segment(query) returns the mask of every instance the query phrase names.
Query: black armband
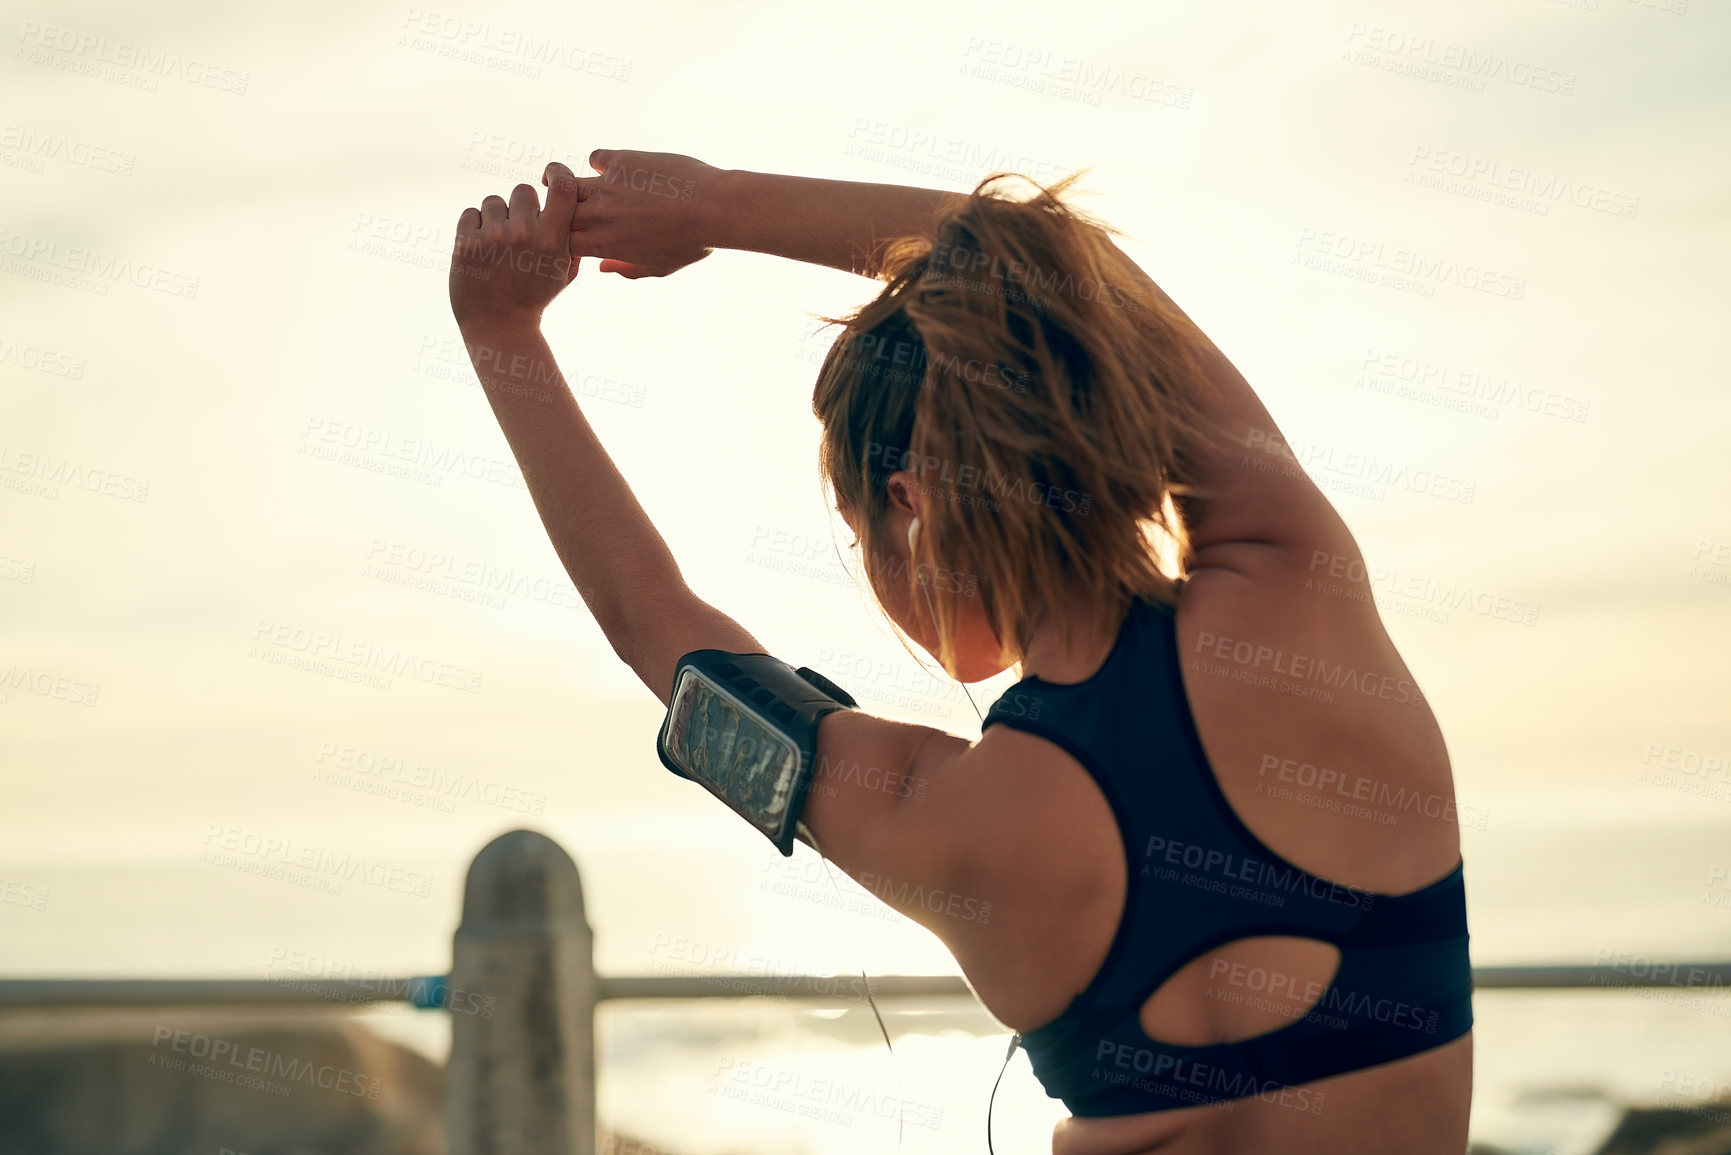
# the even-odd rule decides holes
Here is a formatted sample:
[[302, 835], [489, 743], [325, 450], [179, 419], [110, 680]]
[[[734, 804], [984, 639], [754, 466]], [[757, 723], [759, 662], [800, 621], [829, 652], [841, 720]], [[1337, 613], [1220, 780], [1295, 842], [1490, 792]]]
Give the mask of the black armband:
[[797, 670], [766, 654], [738, 654], [711, 649], [686, 653], [676, 666], [668, 712], [657, 739], [657, 755], [671, 772], [698, 782], [764, 834], [784, 856], [789, 856], [815, 767], [817, 724], [828, 713], [858, 705], [852, 697], [821, 675], [803, 666]]

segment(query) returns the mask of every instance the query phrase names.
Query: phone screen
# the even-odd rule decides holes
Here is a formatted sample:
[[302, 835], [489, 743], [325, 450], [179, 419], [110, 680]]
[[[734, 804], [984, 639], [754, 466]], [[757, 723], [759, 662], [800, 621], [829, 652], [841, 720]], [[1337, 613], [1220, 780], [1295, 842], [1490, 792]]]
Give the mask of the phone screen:
[[681, 674], [670, 708], [670, 721], [664, 746], [671, 759], [687, 774], [706, 786], [768, 835], [778, 838], [796, 780], [801, 756], [797, 747], [741, 702], [694, 669], [686, 668]]

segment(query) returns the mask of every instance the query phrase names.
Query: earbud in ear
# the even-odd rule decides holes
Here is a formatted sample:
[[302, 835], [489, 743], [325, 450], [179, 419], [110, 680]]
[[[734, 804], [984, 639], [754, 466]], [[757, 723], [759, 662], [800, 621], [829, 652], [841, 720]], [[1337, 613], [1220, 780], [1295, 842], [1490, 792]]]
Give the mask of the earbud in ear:
[[908, 529], [908, 540], [910, 557], [915, 551], [915, 544], [919, 526], [919, 519], [916, 515], [910, 522]]

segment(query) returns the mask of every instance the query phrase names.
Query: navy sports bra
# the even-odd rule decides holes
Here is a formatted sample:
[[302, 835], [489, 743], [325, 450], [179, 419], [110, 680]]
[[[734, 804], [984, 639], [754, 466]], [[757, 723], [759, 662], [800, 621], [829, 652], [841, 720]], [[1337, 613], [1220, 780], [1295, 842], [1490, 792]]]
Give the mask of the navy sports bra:
[[[1462, 867], [1419, 891], [1394, 897], [1334, 883], [1302, 871], [1266, 847], [1232, 811], [1207, 761], [1184, 692], [1172, 608], [1149, 599], [1133, 601], [1108, 659], [1090, 679], [1070, 686], [1025, 677], [993, 702], [982, 727], [1000, 723], [1047, 738], [1073, 755], [1098, 783], [1118, 823], [1128, 867], [1125, 911], [1101, 969], [1056, 1021], [1020, 1037], [1042, 1086], [1077, 1116], [1109, 1116], [1166, 1110], [1255, 1096], [1304, 1110], [1321, 1111], [1321, 1094], [1290, 1087], [1420, 1053], [1460, 1037], [1472, 1027], [1472, 989]], [[1141, 1006], [1162, 983], [1190, 961], [1231, 940], [1260, 935], [1290, 935], [1327, 941], [1340, 949], [1339, 969], [1304, 1016], [1249, 1040], [1200, 1046], [1169, 1045], [1149, 1038], [1138, 1025]], [[1278, 983], [1265, 969], [1245, 968], [1211, 987], [1248, 1002]]]

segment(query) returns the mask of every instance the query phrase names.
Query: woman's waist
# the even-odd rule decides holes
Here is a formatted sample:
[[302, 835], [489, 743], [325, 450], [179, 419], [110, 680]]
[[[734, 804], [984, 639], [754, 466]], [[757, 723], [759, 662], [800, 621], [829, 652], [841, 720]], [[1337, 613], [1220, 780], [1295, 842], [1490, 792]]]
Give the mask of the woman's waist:
[[1053, 1134], [1053, 1155], [1219, 1155], [1253, 1151], [1261, 1155], [1305, 1155], [1362, 1150], [1399, 1150], [1405, 1155], [1457, 1155], [1464, 1148], [1472, 1079], [1472, 1035], [1470, 1030], [1435, 1047], [1402, 1059], [1225, 1101], [1203, 1102], [1166, 1109], [1114, 1115], [1072, 1115], [1059, 1123]]

